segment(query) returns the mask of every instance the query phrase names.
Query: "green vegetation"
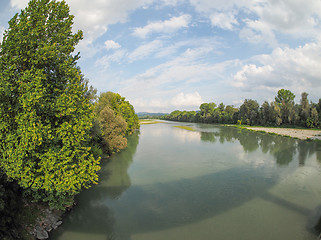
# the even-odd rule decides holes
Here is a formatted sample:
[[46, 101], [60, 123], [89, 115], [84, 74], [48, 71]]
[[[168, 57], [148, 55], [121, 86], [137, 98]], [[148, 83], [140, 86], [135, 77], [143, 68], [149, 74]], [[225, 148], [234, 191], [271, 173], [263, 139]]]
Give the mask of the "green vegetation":
[[200, 105], [200, 111], [180, 111], [176, 110], [169, 114], [160, 118], [166, 120], [189, 122], [214, 123], [234, 124], [241, 125], [243, 124], [248, 125], [288, 127], [314, 128], [321, 129], [321, 98], [318, 103], [309, 103], [307, 93], [302, 93], [300, 104], [295, 104], [294, 101], [295, 96], [291, 91], [282, 89], [277, 92], [277, 95], [274, 101], [270, 103], [266, 101], [260, 106], [257, 101], [250, 99], [246, 99], [239, 109], [232, 106], [226, 106], [222, 103], [217, 106], [215, 103], [204, 103]]
[[107, 92], [100, 94], [99, 99], [95, 105], [95, 112], [96, 118], [94, 122], [94, 126], [92, 131], [92, 135], [95, 140], [93, 143], [95, 149], [99, 149], [103, 150], [109, 155], [119, 151], [127, 146], [127, 141], [126, 136], [131, 135], [135, 130], [139, 128], [139, 121], [137, 116], [132, 105], [117, 93]]
[[187, 126], [174, 126], [174, 127], [187, 130], [191, 131], [195, 131], [195, 129], [191, 127]]
[[50, 206], [60, 208], [71, 203], [74, 195], [98, 180], [99, 160], [94, 158], [89, 152], [89, 132], [92, 126], [93, 114], [93, 106], [85, 96], [87, 90], [80, 71], [75, 64], [79, 57], [71, 55], [82, 36], [81, 30], [74, 34], [71, 29], [73, 16], [69, 15], [69, 7], [63, 2], [48, 1], [43, 0], [39, 1], [32, 0], [27, 8], [10, 20], [8, 29], [4, 34], [0, 55], [0, 111], [1, 167], [9, 178], [16, 181], [37, 200], [49, 202]]
[[84, 78], [77, 64], [80, 54], [73, 55], [74, 49], [83, 36], [82, 31], [72, 33], [73, 16], [69, 14], [69, 7], [65, 1], [45, 0], [31, 0], [27, 7], [9, 21], [9, 28], [4, 33], [3, 40], [0, 46], [0, 152], [1, 156], [0, 169], [0, 239], [19, 239], [19, 232], [14, 230], [22, 225], [16, 221], [16, 216], [22, 204], [21, 200], [22, 196], [55, 209], [64, 209], [72, 204], [74, 196], [83, 189], [97, 183], [100, 166], [100, 158], [103, 152], [110, 154], [126, 147], [127, 143], [126, 136], [132, 134], [139, 126], [138, 118], [132, 106], [121, 95], [109, 92], [101, 94], [97, 102], [96, 90], [88, 86], [88, 80]]
[[101, 112], [104, 107], [107, 106], [114, 111], [115, 115], [120, 116], [125, 120], [127, 124], [126, 129], [126, 134], [127, 134], [131, 135], [135, 130], [135, 129], [139, 128], [139, 121], [138, 117], [135, 113], [133, 106], [127, 101], [124, 100], [126, 99], [119, 94], [111, 92], [105, 92], [100, 95], [98, 101], [96, 105], [96, 113], [97, 113]]

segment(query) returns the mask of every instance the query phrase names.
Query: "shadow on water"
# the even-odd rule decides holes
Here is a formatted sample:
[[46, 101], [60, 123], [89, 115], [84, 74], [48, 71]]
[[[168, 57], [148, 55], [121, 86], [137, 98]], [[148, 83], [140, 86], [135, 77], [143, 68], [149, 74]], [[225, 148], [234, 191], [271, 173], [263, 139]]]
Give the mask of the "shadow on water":
[[[67, 223], [63, 230], [67, 231], [97, 234], [104, 234], [107, 236], [112, 236], [116, 239], [130, 239], [131, 234], [162, 230], [195, 222], [214, 216], [234, 208], [256, 197], [259, 197], [275, 184], [275, 181], [269, 177], [264, 178], [264, 172], [256, 172], [237, 169], [231, 169], [226, 171], [199, 177], [172, 182], [155, 184], [142, 186], [133, 186], [126, 191], [116, 202], [108, 201], [107, 198], [114, 197], [114, 193], [122, 191], [128, 186], [121, 188], [98, 186], [86, 191], [86, 200], [83, 195], [82, 201], [70, 216], [66, 219]], [[126, 216], [115, 219], [116, 212], [118, 216]], [[108, 207], [112, 205], [113, 211]]]
[[[310, 215], [310, 210], [301, 207], [272, 195], [267, 191], [277, 183], [277, 177], [266, 173], [263, 168], [255, 171], [239, 168], [235, 168], [203, 176], [171, 182], [137, 186], [132, 186], [127, 171], [132, 162], [138, 142], [138, 134], [133, 136], [127, 149], [106, 164], [106, 170], [102, 172], [99, 185], [83, 192], [79, 197], [79, 204], [65, 220], [63, 225], [53, 239], [58, 239], [59, 235], [64, 231], [92, 234], [103, 234], [108, 239], [119, 239], [130, 240], [132, 234], [163, 230], [196, 222], [212, 217], [237, 207], [254, 198], [261, 198], [306, 216]], [[230, 142], [238, 140], [246, 152], [251, 152], [260, 148], [262, 152], [272, 154], [279, 165], [285, 165], [291, 162], [296, 151], [299, 151], [299, 165], [303, 165], [310, 154], [316, 153], [318, 160], [321, 164], [320, 155], [321, 150], [319, 144], [304, 144], [295, 140], [272, 135], [254, 133], [247, 131], [230, 128], [219, 128], [218, 131], [201, 131], [201, 140], [208, 142]], [[320, 229], [320, 220], [314, 230]]]

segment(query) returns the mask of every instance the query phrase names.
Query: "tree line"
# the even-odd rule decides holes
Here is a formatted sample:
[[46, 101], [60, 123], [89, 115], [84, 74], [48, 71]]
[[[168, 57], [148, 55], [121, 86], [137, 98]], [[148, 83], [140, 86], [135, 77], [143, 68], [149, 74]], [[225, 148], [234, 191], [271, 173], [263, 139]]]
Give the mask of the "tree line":
[[277, 93], [274, 101], [270, 102], [266, 101], [260, 106], [256, 100], [249, 99], [245, 99], [243, 103], [239, 108], [229, 105], [225, 106], [222, 102], [218, 106], [214, 102], [201, 104], [199, 111], [181, 111], [177, 110], [167, 115], [162, 116], [161, 119], [168, 120], [188, 122], [213, 123], [230, 124], [260, 125], [265, 126], [294, 126], [310, 128], [321, 128], [321, 98], [318, 103], [309, 102], [308, 97], [308, 93], [304, 92], [301, 95], [300, 104], [294, 104], [295, 95], [290, 90], [280, 89]]
[[138, 118], [132, 105], [117, 93], [108, 92], [102, 93], [97, 97], [97, 91], [90, 86], [78, 66], [79, 54], [74, 54], [75, 47], [83, 37], [82, 31], [73, 32], [72, 28], [74, 15], [70, 15], [69, 7], [65, 1], [45, 0], [31, 0], [26, 8], [17, 13], [9, 22], [9, 27], [4, 33], [0, 48], [0, 211], [0, 239], [19, 239], [19, 233], [13, 230], [21, 226], [21, 222], [17, 222], [17, 215], [30, 202], [39, 202], [44, 203], [55, 209], [62, 209], [73, 204], [74, 195], [98, 182], [98, 173], [102, 156], [112, 154], [126, 147], [127, 143], [126, 137], [134, 132], [139, 126]]

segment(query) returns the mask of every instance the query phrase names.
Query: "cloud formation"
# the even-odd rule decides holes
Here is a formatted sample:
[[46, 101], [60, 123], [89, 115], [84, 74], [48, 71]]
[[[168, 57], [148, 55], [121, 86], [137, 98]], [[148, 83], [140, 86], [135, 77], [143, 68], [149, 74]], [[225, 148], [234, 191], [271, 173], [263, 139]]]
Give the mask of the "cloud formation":
[[21, 9], [25, 8], [28, 4], [29, 0], [10, 0], [10, 5], [14, 8]]
[[113, 49], [117, 49], [121, 47], [120, 44], [112, 40], [108, 40], [103, 44], [105, 44], [105, 48], [108, 50]]
[[178, 17], [173, 17], [168, 20], [163, 21], [159, 21], [150, 23], [144, 27], [134, 29], [134, 35], [141, 38], [146, 38], [149, 34], [156, 33], [171, 33], [176, 31], [182, 28], [187, 28], [191, 20], [191, 16], [186, 14]]
[[[317, 98], [321, 89], [320, 81], [321, 71], [319, 67], [321, 60], [321, 0], [315, 0], [178, 0], [103, 0], [66, 0], [75, 18], [74, 29], [83, 29], [85, 38], [77, 47], [82, 56], [79, 63], [85, 75], [90, 78], [91, 84], [101, 92], [110, 90], [119, 92], [132, 102], [137, 109], [154, 111], [162, 109], [167, 112], [176, 108], [195, 109], [192, 105], [187, 106], [191, 99], [196, 102], [205, 101], [223, 102], [227, 104], [240, 103], [247, 97], [259, 100], [273, 98], [279, 88], [287, 88], [299, 95], [303, 91], [308, 92], [310, 98]], [[8, 15], [26, 6], [29, 0], [10, 0]], [[6, 25], [1, 21], [0, 26], [0, 38]]]
[[211, 24], [214, 26], [224, 29], [229, 30], [233, 30], [236, 25], [240, 25], [239, 24], [234, 15], [232, 15], [234, 14], [230, 12], [228, 13], [217, 13], [210, 16]]
[[304, 91], [308, 92], [311, 96], [318, 97], [320, 90], [320, 82], [321, 70], [320, 66], [321, 58], [321, 41], [312, 43], [308, 43], [293, 49], [288, 47], [282, 48], [277, 48], [270, 54], [256, 56], [253, 60], [257, 63], [246, 64], [234, 75], [231, 84], [235, 87], [245, 90], [251, 89], [252, 91], [263, 90], [267, 90], [275, 92], [281, 88], [291, 89], [292, 90], [299, 94]]
[[190, 93], [184, 94], [186, 93], [181, 92], [172, 98], [171, 103], [173, 106], [181, 108], [184, 107], [193, 107], [198, 108], [203, 102], [203, 101], [199, 93], [198, 92]]
[[155, 40], [153, 41], [142, 45], [138, 47], [128, 55], [128, 59], [130, 63], [131, 62], [142, 59], [157, 51], [163, 46], [163, 42], [159, 40]]

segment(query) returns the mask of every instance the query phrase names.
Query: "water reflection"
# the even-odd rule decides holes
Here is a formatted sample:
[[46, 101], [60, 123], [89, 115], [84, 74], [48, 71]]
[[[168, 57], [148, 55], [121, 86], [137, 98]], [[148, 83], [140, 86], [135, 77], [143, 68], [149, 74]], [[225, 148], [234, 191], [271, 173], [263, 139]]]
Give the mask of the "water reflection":
[[201, 134], [200, 139], [205, 142], [211, 142], [215, 143], [217, 141], [217, 137], [221, 136], [218, 134], [220, 133], [205, 132], [201, 132]]
[[179, 140], [182, 143], [197, 141], [199, 141], [200, 137], [200, 132], [196, 131], [184, 130], [185, 129], [175, 128], [174, 127], [173, 131], [175, 138]]
[[128, 138], [128, 147], [123, 151], [113, 156], [102, 164], [102, 169], [99, 178], [99, 185], [93, 187], [83, 192], [76, 197], [77, 204], [69, 215], [64, 219], [64, 223], [53, 236], [52, 239], [60, 239], [61, 235], [66, 231], [79, 232], [98, 234], [103, 234], [110, 237], [106, 239], [114, 239], [113, 235], [116, 222], [113, 211], [107, 206], [106, 201], [108, 199], [119, 199], [124, 192], [131, 186], [131, 181], [127, 171], [133, 160], [133, 155], [135, 154], [139, 140], [139, 132], [137, 132]]
[[223, 144], [225, 141], [230, 142], [234, 142], [236, 139], [242, 145], [244, 152], [250, 153], [258, 150], [259, 149], [264, 153], [273, 155], [276, 161], [279, 166], [284, 166], [288, 164], [293, 161], [295, 155], [298, 153], [299, 165], [304, 166], [307, 159], [310, 155], [316, 154], [317, 159], [321, 164], [321, 144], [318, 142], [313, 142], [303, 141], [285, 137], [274, 135], [254, 132], [243, 129], [238, 129], [230, 127], [215, 127], [220, 131], [214, 132], [210, 132], [205, 128], [201, 125], [198, 126], [202, 132], [201, 133], [200, 140], [206, 142], [213, 142], [213, 143], [218, 141]]
[[[170, 130], [162, 126], [158, 126], [157, 137], [149, 138], [147, 132], [141, 140], [145, 145], [136, 152], [139, 135], [135, 135], [128, 141], [129, 145], [126, 151], [114, 156], [103, 168], [100, 179], [100, 184], [82, 193], [77, 199], [79, 203], [72, 212], [65, 220], [63, 225], [53, 239], [65, 240], [74, 240], [78, 237], [70, 238], [63, 235], [67, 232], [72, 233], [86, 234], [90, 240], [103, 239], [120, 239], [129, 240], [135, 234], [166, 230], [190, 224], [198, 223], [204, 220], [223, 215], [248, 203], [255, 199], [259, 199], [305, 217], [309, 215], [311, 210], [304, 207], [308, 205], [298, 204], [289, 197], [284, 198], [273, 193], [273, 188], [280, 182], [280, 173], [265, 166], [254, 170], [242, 164], [234, 165], [233, 153], [226, 154], [230, 149], [244, 151], [246, 157], [252, 156], [263, 159], [271, 155], [269, 159], [275, 166], [274, 161], [280, 166], [285, 166], [298, 157], [298, 166], [304, 166], [311, 155], [315, 154], [321, 165], [321, 145], [316, 142], [304, 142], [287, 138], [228, 127], [219, 127], [196, 125], [197, 131], [193, 132], [181, 129]], [[148, 180], [137, 182], [132, 174], [133, 185], [127, 169], [132, 165], [134, 154], [136, 159], [141, 152], [140, 158], [131, 166], [130, 173], [134, 170], [143, 176], [145, 172], [141, 170], [146, 164], [159, 164], [155, 167], [160, 176], [170, 178], [169, 169], [174, 169], [175, 176], [180, 174], [177, 170], [184, 171], [182, 175], [165, 182]], [[190, 170], [193, 174], [198, 170], [190, 161], [195, 162], [195, 158], [187, 159], [195, 153], [202, 160], [197, 161], [196, 165], [207, 164], [199, 168], [200, 174], [191, 175]], [[186, 150], [186, 156], [181, 152], [177, 154], [178, 149]], [[196, 141], [207, 143], [197, 145]], [[161, 165], [168, 165], [163, 171]], [[167, 155], [160, 154], [167, 151]], [[165, 157], [170, 159], [165, 162]], [[183, 156], [181, 160], [178, 155]], [[147, 154], [146, 158], [141, 157]]]

